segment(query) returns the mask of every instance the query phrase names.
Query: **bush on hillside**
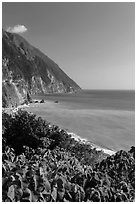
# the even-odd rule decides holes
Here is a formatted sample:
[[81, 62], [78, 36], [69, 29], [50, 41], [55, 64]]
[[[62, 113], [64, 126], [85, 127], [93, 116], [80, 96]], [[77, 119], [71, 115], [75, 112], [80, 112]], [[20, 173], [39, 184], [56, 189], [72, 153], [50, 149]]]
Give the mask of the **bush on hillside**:
[[40, 117], [36, 119], [36, 115], [29, 113], [26, 111], [19, 110], [19, 111], [12, 115], [8, 115], [8, 114], [3, 112], [3, 130], [4, 128], [3, 137], [4, 139], [10, 147], [14, 148], [16, 154], [19, 154], [23, 152], [23, 147], [24, 145], [35, 149], [40, 146], [47, 148], [52, 150], [58, 147], [65, 149], [69, 151], [75, 155], [77, 159], [81, 160], [84, 163], [93, 164], [98, 162], [104, 158], [106, 158], [106, 154], [105, 156], [102, 151], [96, 151], [96, 149], [92, 149], [90, 145], [81, 143], [73, 139], [65, 130], [61, 130], [58, 126], [52, 126], [50, 127], [48, 123]]
[[23, 152], [23, 146], [25, 145], [30, 147], [35, 148], [41, 145], [42, 143], [41, 138], [46, 136], [47, 123], [39, 117], [38, 120], [34, 114], [31, 114], [26, 111], [19, 110], [19, 111], [12, 116], [7, 114], [8, 113], [3, 113], [2, 117], [3, 125], [2, 123], [3, 129], [3, 138], [6, 140], [7, 144], [13, 148], [17, 154], [19, 154]]

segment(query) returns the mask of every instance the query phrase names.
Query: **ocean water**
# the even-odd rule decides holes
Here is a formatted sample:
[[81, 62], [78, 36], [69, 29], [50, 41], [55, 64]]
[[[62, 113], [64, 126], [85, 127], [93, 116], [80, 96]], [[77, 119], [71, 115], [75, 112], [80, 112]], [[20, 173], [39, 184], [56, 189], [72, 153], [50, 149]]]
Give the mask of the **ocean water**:
[[[29, 107], [28, 110], [38, 115], [47, 120], [53, 124], [65, 129], [70, 132], [73, 132], [81, 137], [86, 139], [104, 148], [108, 148], [112, 150], [117, 151], [121, 149], [128, 150], [133, 145], [135, 145], [135, 91], [99, 90], [85, 90], [80, 92], [72, 94], [55, 94], [45, 95], [33, 96], [33, 98], [38, 99], [44, 98], [47, 102], [43, 104], [34, 104]], [[59, 103], [55, 103], [56, 100]]]

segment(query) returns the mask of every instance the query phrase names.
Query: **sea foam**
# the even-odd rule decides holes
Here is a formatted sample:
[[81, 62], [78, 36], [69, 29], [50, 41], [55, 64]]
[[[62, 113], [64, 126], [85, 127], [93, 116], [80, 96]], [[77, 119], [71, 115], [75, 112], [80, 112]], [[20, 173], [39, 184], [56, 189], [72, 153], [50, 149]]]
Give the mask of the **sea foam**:
[[66, 133], [72, 137], [70, 138], [74, 138], [73, 139], [84, 144], [90, 144], [93, 150], [94, 148], [98, 151], [102, 151], [106, 154], [110, 155], [110, 156], [116, 153], [115, 151], [108, 149], [106, 149], [96, 145], [96, 144], [93, 143], [88, 141], [87, 139], [81, 137], [81, 136], [74, 134], [76, 133], [71, 132], [68, 132]]

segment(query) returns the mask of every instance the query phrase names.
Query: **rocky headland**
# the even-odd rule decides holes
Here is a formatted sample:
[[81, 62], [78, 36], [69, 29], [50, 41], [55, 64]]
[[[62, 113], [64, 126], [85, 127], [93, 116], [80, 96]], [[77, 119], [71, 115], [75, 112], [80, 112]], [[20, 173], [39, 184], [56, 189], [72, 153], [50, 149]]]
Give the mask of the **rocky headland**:
[[39, 50], [28, 43], [24, 38], [19, 35], [7, 32], [3, 29], [2, 36], [2, 103], [3, 107], [10, 107], [20, 105], [25, 101], [29, 101], [31, 98], [31, 94], [36, 94], [59, 93], [72, 93], [77, 91], [81, 89], [71, 78], [66, 75], [56, 63], [43, 53]]

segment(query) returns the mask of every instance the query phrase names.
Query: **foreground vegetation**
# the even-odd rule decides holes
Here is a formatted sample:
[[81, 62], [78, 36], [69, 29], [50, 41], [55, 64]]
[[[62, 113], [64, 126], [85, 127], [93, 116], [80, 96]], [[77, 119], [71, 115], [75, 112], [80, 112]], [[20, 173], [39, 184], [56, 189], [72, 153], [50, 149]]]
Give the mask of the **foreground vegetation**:
[[51, 126], [48, 122], [36, 117], [36, 116], [25, 111], [20, 111], [10, 115], [4, 112], [3, 111], [2, 126], [3, 137], [2, 174], [2, 200], [5, 202], [15, 202], [19, 201], [24, 202], [26, 201], [31, 202], [80, 202], [84, 201], [86, 202], [90, 201], [97, 202], [134, 201], [135, 197], [135, 149], [133, 146], [128, 153], [122, 150], [111, 156], [106, 155], [101, 151], [97, 151], [88, 144], [84, 144], [76, 141], [65, 131], [56, 126]]

